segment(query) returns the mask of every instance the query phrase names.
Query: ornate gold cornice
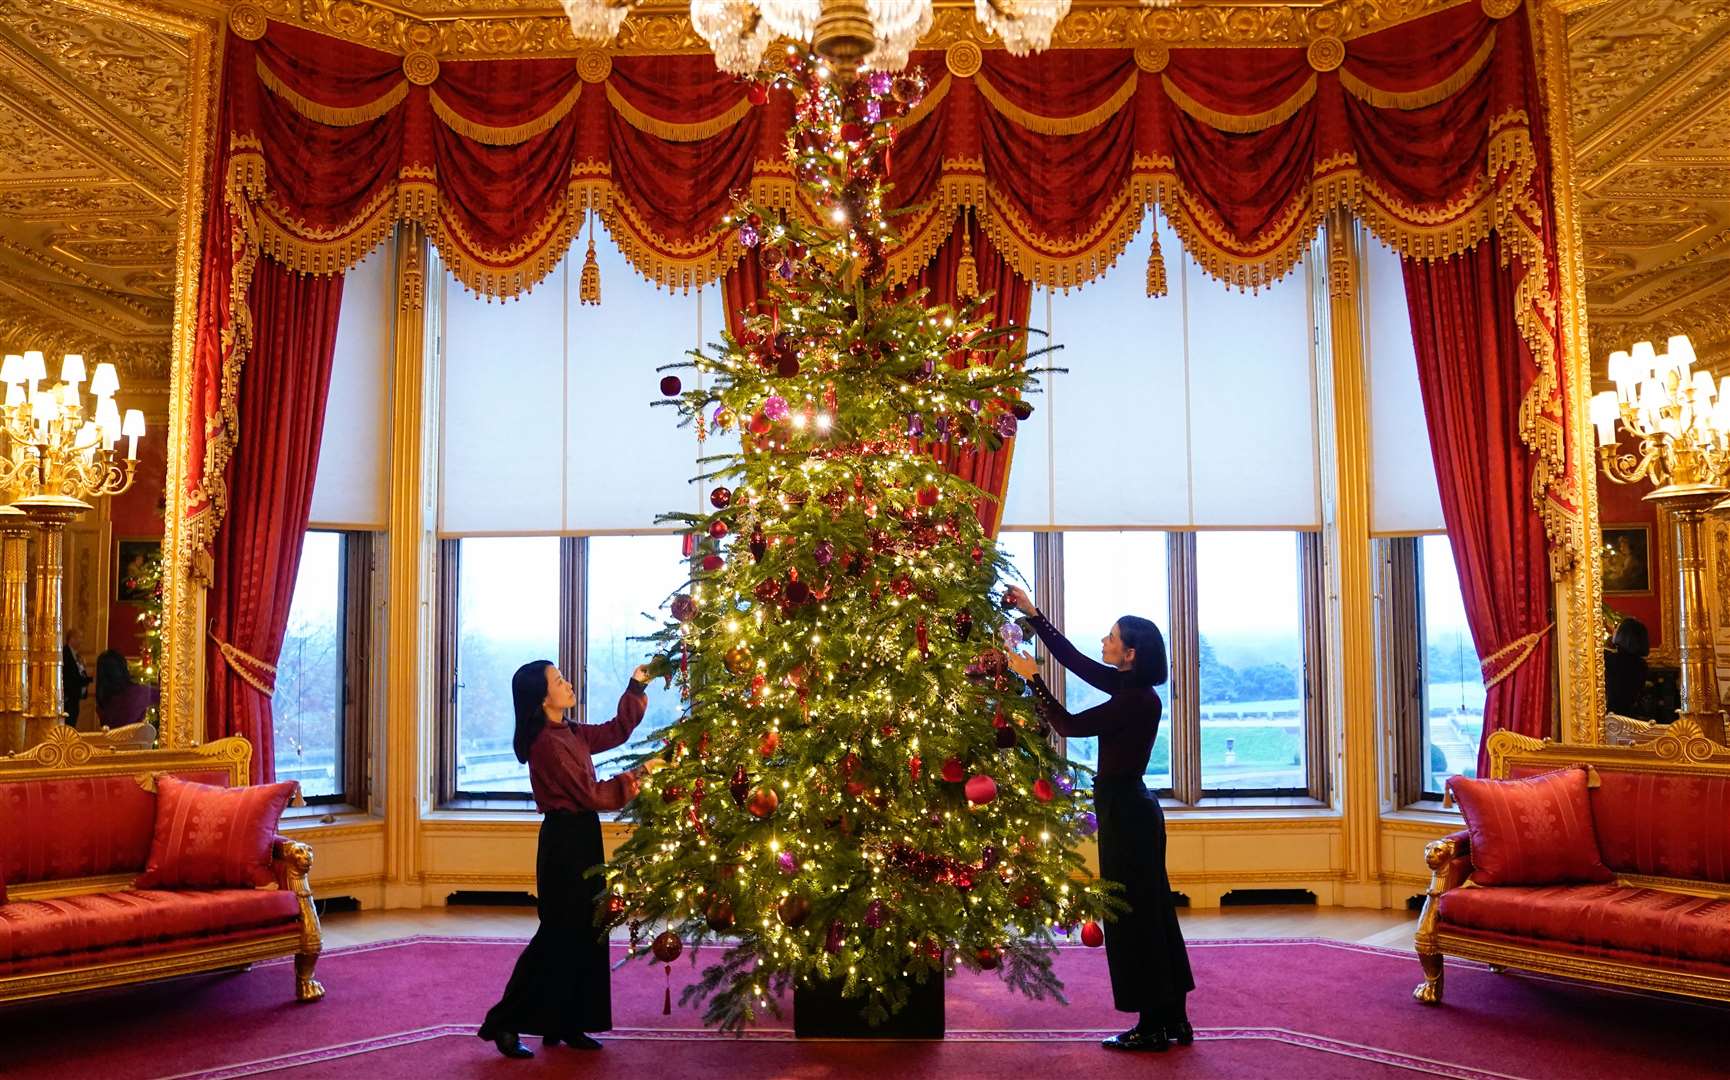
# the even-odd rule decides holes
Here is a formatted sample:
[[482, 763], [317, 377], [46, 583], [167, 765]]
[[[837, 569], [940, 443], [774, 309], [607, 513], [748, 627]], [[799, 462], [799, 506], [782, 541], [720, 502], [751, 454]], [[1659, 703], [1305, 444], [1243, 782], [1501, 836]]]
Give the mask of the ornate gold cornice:
[[[1346, 40], [1473, 0], [1316, 0], [1294, 3], [1235, 2], [1148, 9], [1133, 0], [1080, 0], [1054, 32], [1054, 48], [1132, 47], [1151, 44], [1224, 47], [1305, 46], [1325, 37]], [[395, 53], [422, 52], [435, 58], [472, 59], [524, 56], [576, 56], [580, 49], [561, 10], [550, 2], [507, 9], [487, 7], [465, 0], [244, 0], [239, 6], [262, 12], [269, 18]], [[708, 52], [707, 46], [690, 27], [688, 4], [676, 0], [652, 0], [628, 18], [607, 51], [618, 55]], [[920, 49], [945, 49], [964, 41], [995, 49], [1000, 43], [985, 34], [973, 14], [973, 0], [937, 0], [936, 18]]]

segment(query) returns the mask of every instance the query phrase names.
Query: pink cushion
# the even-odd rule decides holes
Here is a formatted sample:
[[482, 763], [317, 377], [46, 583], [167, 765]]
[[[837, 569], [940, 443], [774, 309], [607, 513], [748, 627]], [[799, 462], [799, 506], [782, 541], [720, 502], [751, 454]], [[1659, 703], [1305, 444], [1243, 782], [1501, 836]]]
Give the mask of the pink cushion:
[[281, 890], [234, 889], [215, 891], [125, 891], [12, 903], [0, 907], [0, 963], [10, 963], [44, 955], [78, 953], [131, 945], [174, 941], [257, 927], [297, 924], [299, 903], [293, 893]]
[[1444, 929], [1461, 928], [1669, 960], [1730, 964], [1730, 898], [1712, 898], [1646, 888], [1601, 884], [1534, 887], [1463, 888], [1446, 891], [1438, 900], [1438, 915]]
[[1730, 777], [1625, 771], [1599, 765], [1600, 787], [1589, 793], [1599, 848], [1606, 865], [1616, 872], [1730, 884]]
[[[0, 781], [0, 878], [13, 884], [123, 873], [136, 874], [145, 866], [155, 826], [156, 794], [142, 788], [134, 775], [60, 779]], [[227, 770], [202, 770], [183, 774], [184, 778], [220, 784], [226, 781]]]
[[154, 833], [145, 870], [134, 883], [137, 888], [192, 888], [265, 886], [275, 884], [270, 852], [280, 816], [296, 788], [293, 782], [230, 788], [185, 782], [166, 776], [159, 778]]
[[1587, 790], [1586, 768], [1575, 766], [1531, 777], [1507, 780], [1475, 780], [1454, 776], [1447, 782], [1469, 828], [1474, 883], [1482, 885], [1543, 885], [1576, 882], [1609, 882], [1615, 877], [1600, 857]]

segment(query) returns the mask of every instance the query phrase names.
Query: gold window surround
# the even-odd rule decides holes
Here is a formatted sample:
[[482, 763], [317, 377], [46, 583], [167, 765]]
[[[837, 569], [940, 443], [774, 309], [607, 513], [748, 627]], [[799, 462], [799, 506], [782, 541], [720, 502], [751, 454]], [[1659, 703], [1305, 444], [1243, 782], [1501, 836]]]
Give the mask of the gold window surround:
[[[189, 745], [203, 738], [203, 594], [186, 579], [189, 551], [181, 476], [188, 414], [185, 377], [191, 352], [204, 189], [221, 40], [229, 19], [263, 16], [378, 48], [461, 58], [580, 54], [561, 12], [551, 4], [481, 7], [465, 0], [397, 0], [392, 4], [353, 0], [245, 0], [237, 5], [214, 0], [59, 0], [68, 8], [146, 28], [184, 43], [187, 52], [186, 145], [201, 150], [188, 156], [180, 178], [180, 213], [177, 220], [170, 401], [171, 415], [166, 542], [170, 586], [166, 599], [164, 744]], [[1053, 47], [1292, 47], [1327, 38], [1343, 41], [1465, 2], [1504, 7], [1509, 0], [1318, 0], [1306, 3], [1217, 2], [1147, 10], [1131, 0], [1082, 0], [1058, 29]], [[1585, 540], [1597, 531], [1596, 498], [1589, 485], [1581, 494], [1581, 566], [1558, 591], [1563, 736], [1578, 741], [1596, 741], [1603, 697], [1596, 633], [1597, 603], [1601, 596], [1595, 547]], [[1584, 403], [1589, 366], [1585, 342], [1585, 300], [1577, 228], [1561, 229], [1571, 409], [1580, 420], [1574, 433], [1580, 462], [1593, 461]], [[652, 0], [605, 53], [702, 52], [678, 0]], [[1539, 39], [1541, 74], [1550, 100], [1567, 100], [1566, 13], [1584, 5], [1578, 0], [1540, 0], [1530, 12]], [[942, 47], [965, 40], [983, 43], [968, 0], [938, 0], [937, 24], [922, 47]], [[1570, 148], [1564, 132], [1554, 140], [1559, 221], [1577, 221], [1569, 178]]]

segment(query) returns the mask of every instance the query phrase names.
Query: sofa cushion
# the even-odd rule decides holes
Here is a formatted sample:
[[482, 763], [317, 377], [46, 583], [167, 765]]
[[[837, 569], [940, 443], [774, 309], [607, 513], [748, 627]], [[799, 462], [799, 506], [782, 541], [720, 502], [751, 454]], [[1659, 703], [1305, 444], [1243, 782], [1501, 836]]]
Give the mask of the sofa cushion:
[[1599, 765], [1600, 786], [1589, 793], [1599, 848], [1605, 863], [1615, 872], [1730, 884], [1730, 777], [1623, 771]]
[[1730, 898], [1710, 898], [1669, 891], [1609, 884], [1528, 887], [1458, 888], [1440, 895], [1437, 910], [1442, 927], [1486, 931], [1509, 936], [1667, 959], [1730, 965]]
[[1586, 769], [1576, 766], [1531, 777], [1506, 780], [1476, 780], [1453, 776], [1447, 783], [1468, 825], [1473, 865], [1472, 882], [1482, 885], [1539, 885], [1575, 882], [1608, 882], [1614, 877], [1599, 855], [1587, 787]]
[[267, 886], [275, 883], [270, 851], [281, 814], [297, 787], [291, 782], [230, 788], [186, 782], [166, 776], [159, 779], [154, 833], [145, 870], [134, 883], [139, 889]]
[[282, 890], [230, 889], [207, 891], [120, 891], [0, 905], [0, 963], [10, 963], [40, 956], [180, 940], [273, 925], [293, 926], [298, 921], [298, 903], [294, 893]]
[[[0, 784], [0, 877], [14, 886], [31, 882], [125, 873], [136, 874], [145, 866], [155, 824], [156, 796], [131, 775], [42, 780], [6, 780]], [[184, 778], [220, 784], [226, 781], [227, 770], [202, 770], [183, 774]]]

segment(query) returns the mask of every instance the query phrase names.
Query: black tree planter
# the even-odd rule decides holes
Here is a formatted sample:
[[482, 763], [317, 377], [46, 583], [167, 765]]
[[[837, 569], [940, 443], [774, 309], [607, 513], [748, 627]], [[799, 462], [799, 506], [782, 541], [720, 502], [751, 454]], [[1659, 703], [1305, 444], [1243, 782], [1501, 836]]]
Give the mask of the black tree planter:
[[908, 979], [909, 997], [904, 1007], [874, 1027], [864, 1017], [863, 997], [845, 998], [841, 996], [842, 980], [796, 984], [794, 994], [794, 1032], [800, 1038], [942, 1039], [945, 1031], [944, 977], [940, 974], [929, 974], [923, 984]]

